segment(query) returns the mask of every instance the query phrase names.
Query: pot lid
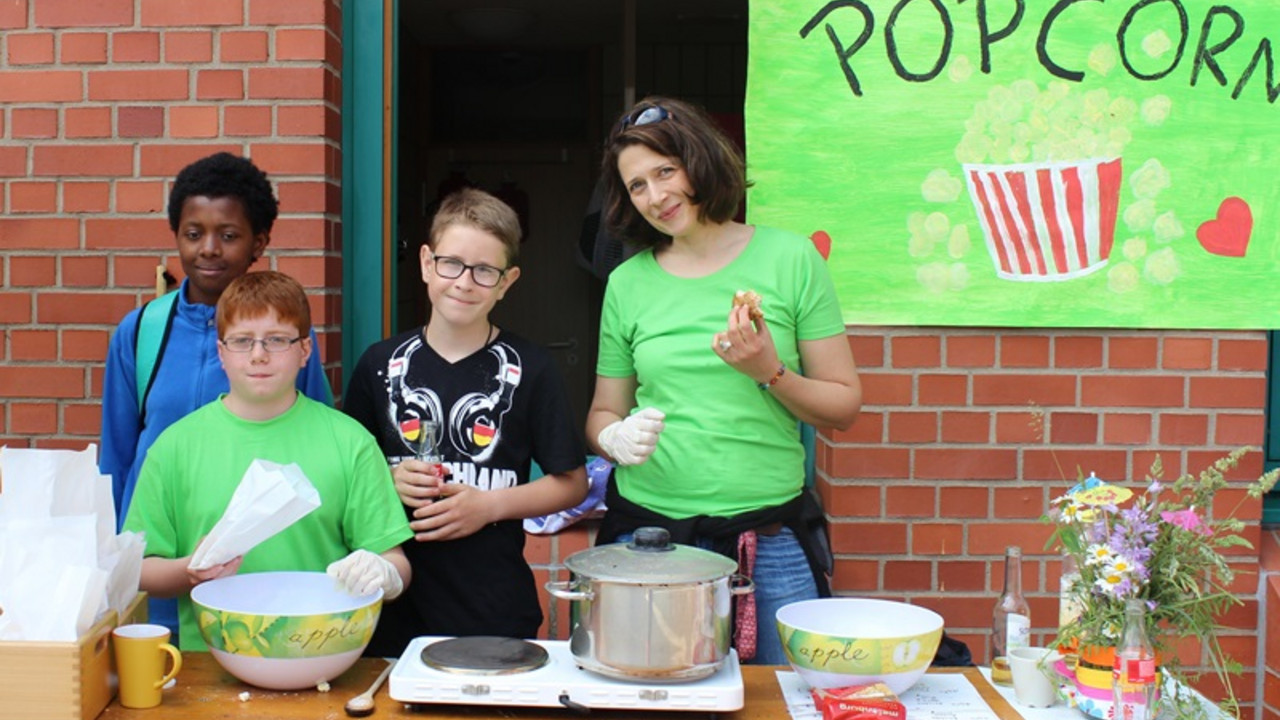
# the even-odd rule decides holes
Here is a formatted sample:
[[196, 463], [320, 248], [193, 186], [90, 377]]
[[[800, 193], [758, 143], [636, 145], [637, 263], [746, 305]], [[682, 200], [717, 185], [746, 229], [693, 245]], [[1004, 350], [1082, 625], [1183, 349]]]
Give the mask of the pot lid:
[[587, 579], [634, 584], [705, 582], [727, 577], [737, 570], [737, 562], [717, 553], [686, 545], [671, 543], [668, 530], [658, 527], [643, 527], [636, 530], [631, 542], [602, 545], [575, 553], [565, 559], [565, 566], [572, 572]]

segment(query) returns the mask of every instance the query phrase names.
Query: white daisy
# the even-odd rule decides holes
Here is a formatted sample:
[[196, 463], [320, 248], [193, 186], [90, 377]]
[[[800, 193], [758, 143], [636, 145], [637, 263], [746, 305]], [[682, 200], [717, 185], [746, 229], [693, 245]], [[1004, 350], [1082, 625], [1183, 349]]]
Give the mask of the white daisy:
[[1086, 550], [1086, 564], [1091, 566], [1096, 565], [1106, 565], [1110, 563], [1115, 554], [1109, 546], [1104, 544], [1099, 543], [1090, 545]]

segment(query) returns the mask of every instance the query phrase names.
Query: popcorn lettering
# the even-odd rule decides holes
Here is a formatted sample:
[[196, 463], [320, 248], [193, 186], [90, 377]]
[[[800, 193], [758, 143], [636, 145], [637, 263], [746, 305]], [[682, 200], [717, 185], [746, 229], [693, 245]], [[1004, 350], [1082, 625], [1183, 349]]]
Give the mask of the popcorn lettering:
[[[912, 83], [925, 83], [936, 79], [950, 66], [953, 51], [976, 51], [980, 58], [979, 70], [986, 75], [993, 72], [993, 46], [1020, 33], [1035, 33], [1038, 65], [1055, 78], [1080, 83], [1091, 73], [1105, 76], [1113, 70], [1117, 60], [1132, 78], [1148, 82], [1170, 79], [1198, 86], [1208, 78], [1211, 85], [1229, 85], [1223, 68], [1242, 68], [1230, 95], [1238, 100], [1261, 65], [1266, 100], [1273, 103], [1280, 97], [1280, 86], [1272, 86], [1262, 57], [1270, 57], [1273, 42], [1264, 36], [1251, 46], [1239, 41], [1247, 21], [1237, 9], [1222, 5], [1209, 6], [1202, 17], [1192, 19], [1181, 0], [1132, 0], [1115, 27], [1097, 5], [1070, 0], [1034, 4], [1034, 9], [1048, 6], [1041, 16], [1021, 10], [1010, 12], [1001, 4], [977, 3], [952, 10], [939, 0], [921, 3], [899, 0], [880, 18], [867, 0], [827, 1], [798, 31], [802, 39], [827, 36], [852, 95], [862, 98], [864, 90], [855, 65], [879, 29], [883, 36], [883, 53], [897, 78]], [[1083, 67], [1071, 67], [1056, 53], [1059, 25], [1064, 28], [1091, 28], [1110, 44], [1092, 50]], [[967, 58], [963, 67], [948, 74], [953, 79], [970, 74]], [[966, 13], [971, 7], [975, 16], [958, 24], [952, 13]], [[957, 28], [977, 28], [976, 35], [959, 35]], [[911, 33], [903, 32], [904, 16], [914, 23]]]

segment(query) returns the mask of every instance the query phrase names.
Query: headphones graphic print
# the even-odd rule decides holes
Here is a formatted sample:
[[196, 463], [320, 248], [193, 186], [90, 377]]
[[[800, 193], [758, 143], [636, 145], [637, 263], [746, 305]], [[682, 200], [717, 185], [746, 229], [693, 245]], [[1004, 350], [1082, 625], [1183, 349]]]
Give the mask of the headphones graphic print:
[[451, 410], [449, 420], [450, 443], [478, 462], [486, 460], [495, 450], [499, 439], [503, 415], [510, 410], [515, 391], [520, 383], [522, 369], [519, 356], [514, 350], [502, 343], [495, 343], [488, 348], [488, 352], [494, 355], [499, 363], [495, 379], [499, 386], [491, 393], [469, 393], [458, 400]]
[[439, 398], [428, 390], [409, 387], [405, 381], [411, 357], [423, 344], [421, 337], [415, 337], [395, 350], [388, 364], [388, 373], [390, 400], [388, 411], [390, 420], [399, 432], [399, 436], [406, 449], [416, 457], [421, 457], [432, 450], [437, 450], [444, 413]]

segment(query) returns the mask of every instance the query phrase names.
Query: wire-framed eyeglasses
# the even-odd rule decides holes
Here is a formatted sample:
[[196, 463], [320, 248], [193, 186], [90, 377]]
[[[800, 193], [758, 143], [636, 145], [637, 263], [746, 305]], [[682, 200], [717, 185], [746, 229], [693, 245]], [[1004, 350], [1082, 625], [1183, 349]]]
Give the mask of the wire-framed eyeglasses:
[[231, 352], [242, 353], [252, 352], [255, 345], [260, 344], [267, 353], [279, 353], [287, 351], [291, 346], [301, 341], [303, 337], [291, 337], [280, 335], [271, 335], [261, 339], [250, 336], [237, 335], [224, 338], [221, 341], [224, 347]]
[[470, 271], [472, 279], [479, 286], [490, 288], [499, 284], [508, 270], [484, 264], [469, 265], [454, 256], [434, 255], [432, 257], [436, 273], [441, 277], [447, 279], [457, 279], [466, 271]]
[[664, 108], [658, 105], [651, 105], [640, 108], [636, 108], [621, 121], [621, 129], [625, 129], [632, 126], [638, 127], [663, 121], [674, 116]]

